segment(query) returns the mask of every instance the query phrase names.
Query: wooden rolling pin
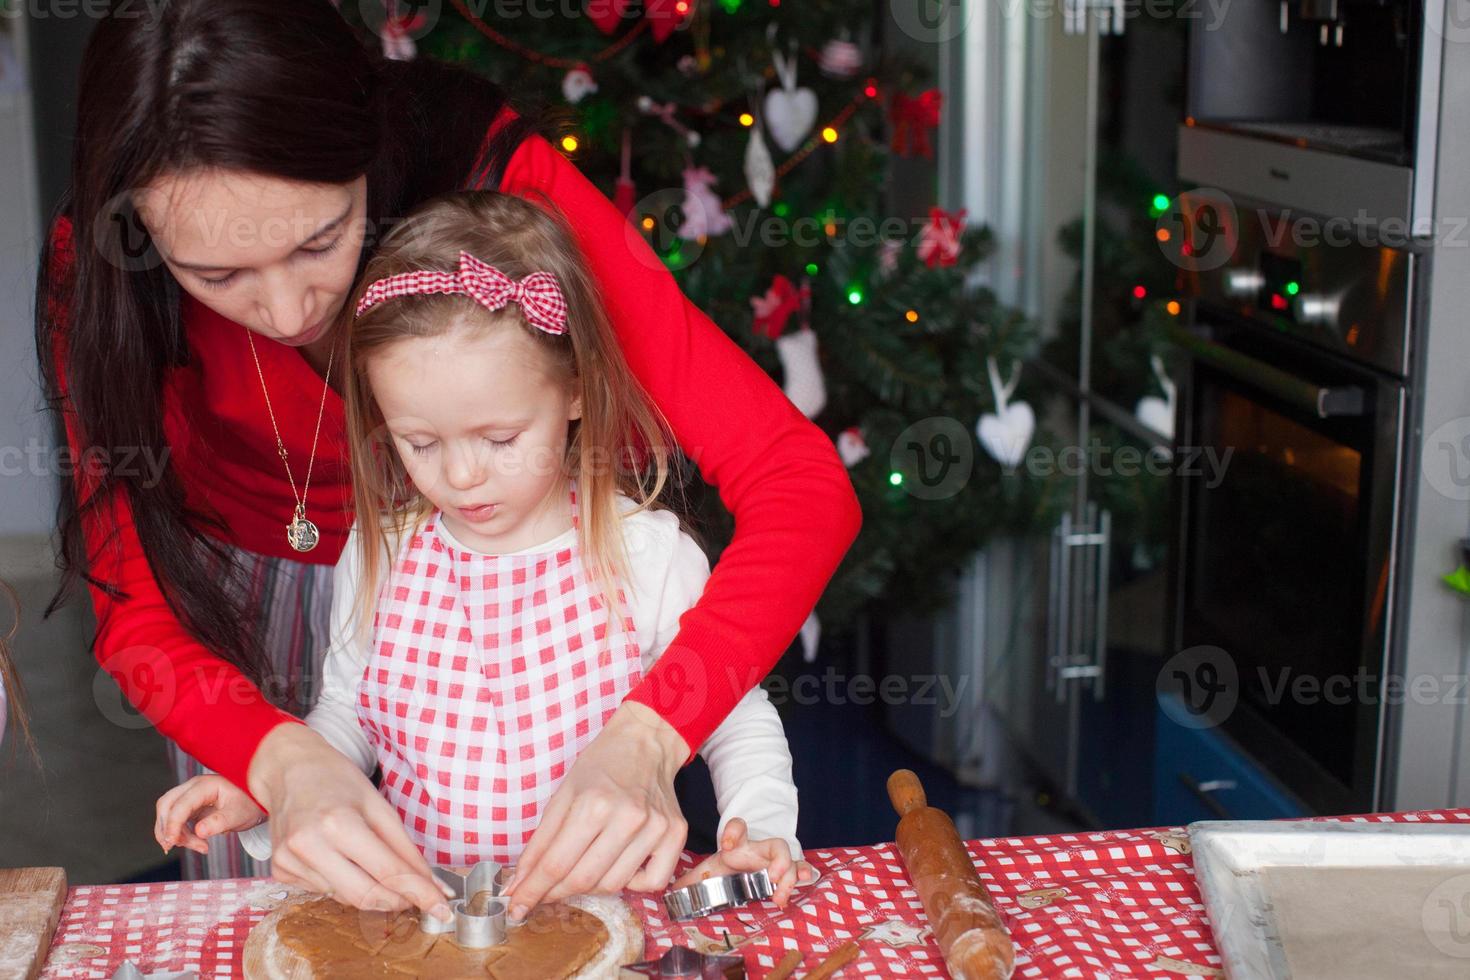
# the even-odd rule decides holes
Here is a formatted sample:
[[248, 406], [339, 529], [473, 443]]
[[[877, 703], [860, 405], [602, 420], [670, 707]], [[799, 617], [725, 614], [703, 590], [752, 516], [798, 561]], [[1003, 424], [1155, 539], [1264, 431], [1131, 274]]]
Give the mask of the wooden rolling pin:
[[1014, 970], [1014, 948], [991, 899], [979, 877], [952, 820], [943, 811], [928, 806], [924, 790], [916, 774], [907, 769], [895, 771], [887, 781], [888, 794], [900, 818], [896, 833], [896, 843], [925, 911], [949, 971], [956, 980], [1007, 980]]

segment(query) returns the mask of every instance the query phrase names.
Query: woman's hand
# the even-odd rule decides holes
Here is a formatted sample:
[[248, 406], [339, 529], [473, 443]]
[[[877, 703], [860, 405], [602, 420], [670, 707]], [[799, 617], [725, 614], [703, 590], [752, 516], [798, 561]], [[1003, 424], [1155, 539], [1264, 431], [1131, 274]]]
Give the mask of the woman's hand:
[[202, 854], [208, 854], [208, 838], [227, 832], [249, 830], [265, 820], [265, 814], [247, 794], [224, 777], [216, 774], [206, 774], [191, 779], [164, 794], [156, 804], [155, 838], [166, 853], [177, 844]]
[[772, 899], [779, 907], [785, 907], [795, 886], [812, 882], [816, 874], [809, 863], [793, 861], [789, 844], [782, 838], [749, 839], [745, 820], [733, 817], [727, 824], [721, 837], [719, 850], [691, 869], [674, 883], [675, 888], [685, 887], [710, 877], [766, 869], [774, 887]]
[[688, 755], [687, 744], [675, 729], [644, 704], [625, 700], [577, 759], [549, 801], [538, 826], [519, 859], [514, 878], [506, 892], [512, 896], [511, 919], [521, 919], [540, 903], [583, 893], [617, 893], [626, 887], [638, 891], [662, 890], [672, 875], [687, 838], [687, 826], [674, 795], [674, 777]]
[[427, 863], [406, 834], [396, 812], [348, 759], [305, 725], [283, 724], [273, 729], [259, 745], [248, 772], [251, 794], [268, 808], [272, 824], [272, 876], [283, 883], [298, 884], [362, 909], [396, 911], [414, 906], [447, 922], [452, 917], [444, 896], [448, 888], [434, 879]]

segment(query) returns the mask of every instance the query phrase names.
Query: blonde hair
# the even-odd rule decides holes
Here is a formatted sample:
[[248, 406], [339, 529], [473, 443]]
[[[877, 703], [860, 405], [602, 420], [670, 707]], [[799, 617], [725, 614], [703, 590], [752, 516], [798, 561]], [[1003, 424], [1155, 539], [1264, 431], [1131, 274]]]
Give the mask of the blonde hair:
[[[525, 199], [488, 190], [445, 194], [424, 202], [389, 232], [367, 264], [343, 310], [348, 338], [345, 404], [363, 574], [357, 609], [359, 624], [368, 629], [385, 573], [380, 556], [396, 553], [399, 542], [427, 519], [433, 505], [412, 487], [371, 390], [367, 367], [373, 356], [402, 339], [439, 337], [464, 324], [477, 331], [523, 330], [539, 350], [549, 375], [581, 398], [581, 419], [571, 421], [564, 472], [577, 483], [578, 543], [611, 618], [618, 608], [616, 582], [627, 581], [627, 560], [622, 539], [617, 493], [630, 497], [636, 506], [631, 513], [654, 507], [670, 481], [673, 442], [668, 425], [634, 377], [623, 356], [595, 282], [565, 222]], [[541, 270], [554, 275], [568, 305], [568, 331], [554, 336], [528, 324], [514, 302], [492, 313], [465, 294], [418, 294], [387, 299], [353, 318], [360, 296], [378, 279], [416, 270], [454, 271], [461, 249], [516, 279]]]
[[[21, 685], [17, 667], [12, 657], [12, 644], [20, 628], [20, 604], [14, 588], [7, 582], [0, 580], [0, 592], [5, 598], [13, 613], [12, 623], [0, 637], [0, 684], [4, 685], [8, 709], [8, 725], [19, 734], [33, 759], [39, 762], [34, 736], [28, 719], [27, 700]], [[0, 728], [0, 737], [4, 737], [5, 731]]]

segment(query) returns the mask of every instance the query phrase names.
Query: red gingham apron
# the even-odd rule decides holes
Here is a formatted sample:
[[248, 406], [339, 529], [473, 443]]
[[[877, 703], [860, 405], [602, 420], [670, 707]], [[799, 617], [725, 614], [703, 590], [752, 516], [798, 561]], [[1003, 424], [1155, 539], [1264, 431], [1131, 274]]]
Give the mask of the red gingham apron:
[[[572, 763], [641, 678], [641, 655], [630, 616], [623, 615], [623, 628], [609, 636], [603, 602], [577, 548], [491, 557], [454, 547], [440, 534], [438, 512], [400, 549], [374, 615], [374, 649], [359, 687], [358, 715], [383, 767], [383, 792], [431, 864], [465, 866], [480, 861], [515, 862], [539, 822], [544, 807]], [[571, 491], [573, 523], [577, 523], [575, 490]]]

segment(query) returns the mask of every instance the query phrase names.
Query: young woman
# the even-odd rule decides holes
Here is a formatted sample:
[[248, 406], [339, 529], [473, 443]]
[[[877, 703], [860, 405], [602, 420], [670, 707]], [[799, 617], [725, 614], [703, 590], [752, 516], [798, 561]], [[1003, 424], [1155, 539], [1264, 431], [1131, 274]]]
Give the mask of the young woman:
[[[861, 517], [833, 445], [795, 410], [768, 377], [681, 295], [671, 276], [613, 206], [486, 80], [431, 62], [389, 63], [364, 50], [327, 0], [299, 0], [285, 17], [277, 0], [173, 0], [161, 5], [121, 4], [96, 27], [83, 61], [72, 181], [40, 265], [37, 341], [48, 395], [62, 415], [77, 460], [61, 527], [68, 588], [85, 578], [98, 616], [95, 655], [172, 743], [181, 778], [209, 767], [249, 792], [271, 816], [274, 874], [362, 906], [434, 908], [440, 895], [394, 811], [354, 766], [296, 718], [315, 702], [334, 568], [353, 518], [335, 322], [381, 231], [423, 199], [454, 189], [498, 188], [562, 213], [587, 257], [628, 365], [736, 519], [736, 535], [669, 648], [568, 771], [521, 858], [517, 896], [529, 905], [579, 892], [662, 887], [671, 875], [687, 831], [673, 794], [673, 776], [786, 648], [856, 533]], [[125, 461], [168, 450], [162, 480]], [[250, 872], [231, 860], [215, 873]]]

